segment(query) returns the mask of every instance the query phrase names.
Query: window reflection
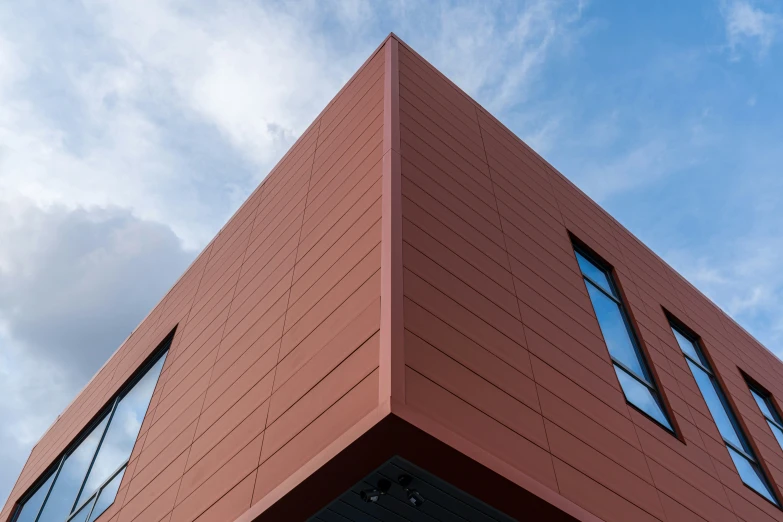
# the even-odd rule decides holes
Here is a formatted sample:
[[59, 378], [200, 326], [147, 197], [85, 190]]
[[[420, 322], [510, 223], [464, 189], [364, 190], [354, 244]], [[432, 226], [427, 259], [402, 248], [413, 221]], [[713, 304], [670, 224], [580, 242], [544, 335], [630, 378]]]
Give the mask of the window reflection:
[[64, 461], [59, 473], [56, 477], [54, 485], [39, 518], [39, 522], [63, 522], [70, 514], [74, 506], [75, 502], [100, 440], [105, 430], [108, 419], [105, 417]]
[[61, 461], [60, 468], [25, 501], [13, 522], [86, 522], [95, 520], [113, 503], [156, 385], [165, 360], [164, 352], [135, 384], [108, 407], [101, 420]]
[[101, 491], [99, 495], [92, 514], [90, 517], [90, 522], [94, 521], [96, 519], [113, 503], [120, 486], [123, 475], [124, 475], [125, 469], [124, 469], [116, 475]]
[[645, 359], [638, 347], [637, 339], [631, 328], [624, 305], [615, 289], [610, 272], [575, 250], [576, 257], [584, 278], [584, 282], [596, 315], [603, 338], [606, 344], [621, 387], [628, 402], [670, 431], [674, 431], [672, 425], [666, 414]]
[[685, 337], [677, 330], [673, 330], [676, 339], [682, 351], [690, 356], [695, 360], [704, 365], [704, 361], [702, 361], [701, 356], [697, 351], [691, 341]]
[[751, 462], [730, 447], [728, 447], [729, 453], [741, 478], [744, 483], [772, 502], [776, 503], [757, 464]]
[[672, 331], [685, 356], [685, 359], [700, 390], [712, 417], [741, 478], [746, 485], [770, 501], [777, 505], [777, 501], [774, 495], [744, 432], [737, 421], [736, 415], [731, 408], [710, 364], [702, 350], [700, 343], [679, 331], [677, 327], [672, 325]]
[[18, 522], [34, 522], [49, 490], [54, 477], [54, 472], [38, 489], [29, 499], [24, 505], [22, 509], [19, 513], [16, 520]]
[[775, 418], [767, 403], [767, 400], [754, 390], [750, 390], [757, 404], [765, 417], [773, 419]]
[[617, 304], [588, 282], [587, 286], [604, 339], [612, 357], [618, 360], [640, 377], [647, 380], [646, 374], [638, 357], [621, 310]]
[[616, 296], [613, 290], [606, 273], [586, 258], [580, 252], [575, 252], [579, 266], [583, 274], [590, 278], [593, 282], [601, 287], [611, 295]]
[[687, 361], [703, 397], [723, 439], [732, 442], [738, 447], [745, 449], [745, 445], [737, 433], [726, 409], [713, 384], [712, 377], [705, 372], [691, 361]]
[[650, 389], [615, 365], [615, 370], [619, 381], [628, 401], [664, 426], [671, 428], [668, 420], [663, 412], [660, 404]]
[[781, 422], [781, 418], [769, 395], [767, 394], [763, 395], [759, 392], [752, 388], [750, 388], [751, 393], [759, 407], [766, 421], [778, 443], [783, 449], [783, 422]]
[[93, 498], [82, 507], [80, 508], [78, 512], [74, 514], [68, 522], [86, 522], [90, 514], [92, 507], [94, 503], [94, 499]]
[[768, 421], [768, 425], [769, 425], [773, 433], [773, 434], [781, 447], [782, 449], [783, 447], [783, 431], [779, 427], [772, 423]]
[[86, 498], [105, 482], [130, 456], [165, 359], [161, 358], [134, 387], [131, 391], [120, 400], [112, 417], [111, 422], [82, 494], [82, 498]]

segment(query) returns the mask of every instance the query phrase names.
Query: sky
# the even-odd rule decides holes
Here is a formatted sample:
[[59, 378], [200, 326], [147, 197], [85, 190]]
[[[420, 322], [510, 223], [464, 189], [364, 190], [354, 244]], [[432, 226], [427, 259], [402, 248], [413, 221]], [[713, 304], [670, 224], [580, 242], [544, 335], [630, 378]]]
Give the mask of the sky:
[[639, 2], [600, 0], [455, 1], [449, 0], [380, 2], [367, 0], [281, 2], [254, 0], [32, 0], [0, 4], [0, 499], [6, 499], [33, 445], [66, 405], [158, 301], [294, 141], [390, 31], [395, 32], [514, 131], [775, 353], [783, 356], [783, 174], [783, 96], [783, 6], [776, 0], [711, 0]]

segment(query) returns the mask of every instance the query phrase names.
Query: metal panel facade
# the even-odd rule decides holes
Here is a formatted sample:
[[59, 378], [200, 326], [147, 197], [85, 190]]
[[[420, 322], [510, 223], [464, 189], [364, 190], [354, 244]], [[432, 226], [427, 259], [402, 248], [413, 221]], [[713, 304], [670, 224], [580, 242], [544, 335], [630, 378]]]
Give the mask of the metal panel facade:
[[[739, 369], [762, 383], [777, 398], [783, 394], [783, 364], [487, 112], [410, 49], [400, 45], [399, 61], [402, 176], [405, 354], [405, 405], [438, 424], [437, 433], [450, 433], [464, 440], [463, 447], [483, 450], [494, 458], [515, 468], [604, 520], [715, 520], [783, 520], [783, 512], [746, 487], [739, 478], [672, 333], [664, 308], [700, 335], [772, 479], [778, 485], [783, 479], [783, 454], [755, 405]], [[641, 343], [677, 425], [678, 439], [626, 404], [574, 255], [571, 236], [579, 240], [612, 265]]]
[[[310, 506], [303, 492], [323, 468], [333, 474], [319, 483], [344, 490], [396, 453], [425, 468], [443, 454], [433, 440], [477, 463], [487, 473], [443, 463], [440, 476], [487, 503], [503, 500], [491, 491], [513, 485], [559, 509], [564, 521], [783, 521], [783, 512], [742, 484], [671, 330], [666, 312], [697, 334], [770, 480], [783, 485], [783, 453], [752, 397], [741, 370], [777, 398], [783, 396], [783, 364], [505, 127], [392, 34], [339, 93], [162, 300], [37, 443], [0, 517], [8, 520], [16, 503], [175, 326], [174, 340], [115, 503], [99, 520], [117, 522], [276, 520], [273, 507], [294, 498], [310, 516], [327, 503]], [[677, 432], [670, 434], [626, 403], [572, 249], [576, 239], [611, 265], [634, 328]]]
[[230, 520], [241, 514], [335, 437], [377, 405], [380, 310], [381, 177], [384, 55], [378, 51], [327, 107], [167, 295], [121, 347], [36, 446], [0, 518], [6, 521], [14, 503], [160, 341], [177, 325], [173, 343], [116, 501], [100, 519], [121, 522], [139, 521]]

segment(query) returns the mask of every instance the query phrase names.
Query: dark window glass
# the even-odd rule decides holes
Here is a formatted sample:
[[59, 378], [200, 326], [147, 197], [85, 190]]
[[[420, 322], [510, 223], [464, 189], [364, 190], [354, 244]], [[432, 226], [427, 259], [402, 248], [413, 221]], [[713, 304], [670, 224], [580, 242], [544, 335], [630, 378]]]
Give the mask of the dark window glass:
[[773, 434], [781, 447], [782, 449], [783, 447], [783, 429], [782, 429], [776, 425], [771, 423], [769, 423], [771, 429], [773, 433]]
[[116, 399], [97, 425], [71, 449], [67, 451], [59, 464], [59, 469], [25, 501], [13, 522], [87, 522], [95, 519], [108, 508], [114, 500], [164, 363], [165, 353], [149, 367], [138, 381]]
[[766, 498], [771, 502], [777, 504], [777, 502], [772, 494], [765, 478], [757, 463], [748, 459], [730, 447], [728, 447], [729, 453], [743, 482], [757, 492]]
[[773, 434], [781, 447], [783, 449], [783, 424], [776, 408], [769, 397], [769, 395], [756, 390], [751, 387], [750, 391], [766, 420]]
[[617, 298], [607, 273], [589, 260], [579, 252], [577, 250], [576, 256], [579, 266], [583, 274], [593, 282], [601, 287], [604, 291]]
[[82, 485], [106, 426], [108, 418], [106, 416], [76, 448], [65, 459], [58, 474], [55, 479], [55, 483], [40, 515], [39, 522], [62, 522], [70, 515]]
[[36, 491], [27, 501], [23, 506], [16, 519], [17, 522], [34, 522], [53, 481], [54, 475], [53, 473]]
[[668, 426], [668, 421], [658, 400], [651, 389], [646, 386], [619, 367], [615, 365], [615, 370], [623, 390], [629, 402], [663, 425]]
[[642, 379], [649, 380], [643, 367], [642, 362], [636, 352], [633, 341], [621, 309], [618, 304], [587, 281], [587, 288], [590, 295], [602, 334], [612, 357], [620, 362]]
[[89, 502], [85, 503], [77, 512], [72, 515], [68, 522], [87, 522], [87, 519], [90, 515], [94, 502], [94, 497]]
[[127, 461], [131, 453], [165, 359], [161, 358], [117, 405], [111, 419], [111, 423], [108, 429], [85, 486], [81, 499], [85, 499], [99, 487], [122, 465]]
[[713, 378], [700, 367], [696, 365], [691, 361], [687, 361], [689, 366], [711, 414], [723, 439], [732, 443], [739, 448], [746, 450], [744, 441], [741, 439], [730, 417], [730, 414], [721, 397], [722, 395], [716, 387]]
[[688, 364], [710, 412], [726, 445], [728, 451], [743, 482], [771, 502], [778, 503], [751, 447], [737, 420], [715, 375], [698, 342], [672, 325], [672, 330], [684, 354]]
[[577, 250], [575, 253], [604, 339], [613, 362], [618, 379], [628, 402], [670, 431], [674, 431], [664, 409], [659, 394], [652, 379], [646, 362], [638, 348], [637, 340], [630, 326], [627, 314], [613, 283], [610, 272], [592, 261]]
[[674, 335], [682, 351], [688, 355], [696, 361], [701, 362], [699, 363], [704, 364], [704, 361], [701, 360], [701, 354], [697, 351], [692, 342], [683, 336], [680, 332], [673, 328]]
[[751, 388], [751, 392], [756, 402], [761, 410], [763, 415], [768, 419], [775, 419], [771, 410], [767, 403], [767, 399], [759, 394], [759, 393], [752, 389]]
[[119, 488], [125, 469], [123, 469], [101, 490], [91, 516], [90, 517], [90, 522], [94, 521], [113, 503]]

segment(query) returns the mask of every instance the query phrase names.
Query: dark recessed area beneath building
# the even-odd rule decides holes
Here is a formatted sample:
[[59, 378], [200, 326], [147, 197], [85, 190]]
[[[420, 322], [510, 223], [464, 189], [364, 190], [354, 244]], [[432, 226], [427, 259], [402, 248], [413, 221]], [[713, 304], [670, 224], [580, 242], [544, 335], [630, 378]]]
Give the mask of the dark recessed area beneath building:
[[430, 473], [399, 457], [395, 456], [342, 494], [310, 519], [309, 522], [503, 522], [514, 522], [511, 518]]

